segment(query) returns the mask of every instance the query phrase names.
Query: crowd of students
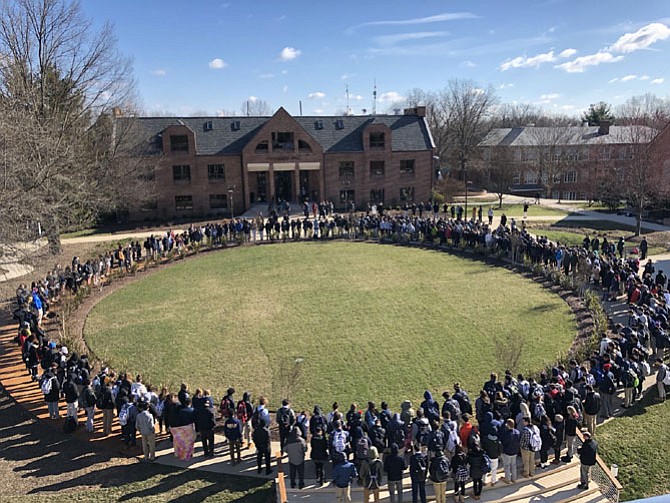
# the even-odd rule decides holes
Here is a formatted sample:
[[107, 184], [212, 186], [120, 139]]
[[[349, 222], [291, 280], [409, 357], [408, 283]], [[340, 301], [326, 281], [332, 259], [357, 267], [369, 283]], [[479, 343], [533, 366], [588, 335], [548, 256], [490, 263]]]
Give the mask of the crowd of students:
[[[655, 370], [659, 401], [665, 399], [665, 386], [670, 384], [670, 372], [664, 362], [664, 350], [670, 348], [668, 279], [648, 261], [640, 274], [638, 259], [625, 257], [622, 246], [586, 237], [582, 245], [569, 247], [534, 236], [503, 219], [496, 229], [475, 213], [471, 220], [414, 215], [411, 209], [392, 215], [377, 211], [359, 215], [323, 215], [305, 227], [308, 218], [290, 220], [273, 215], [265, 219], [193, 226], [181, 233], [169, 232], [119, 247], [82, 264], [76, 256], [67, 268], [56, 267], [40, 281], [17, 288], [18, 342], [31, 379], [39, 382], [51, 419], [59, 418], [61, 399], [66, 403], [66, 430], [76, 429], [79, 408], [85, 410], [87, 431], [93, 432], [95, 409], [103, 411], [103, 433], [109, 436], [115, 416], [122, 428], [121, 438], [128, 447], [136, 444], [136, 431], [140, 433], [145, 459], [154, 461], [156, 433], [169, 433], [177, 457], [189, 460], [199, 435], [205, 456], [214, 456], [214, 431], [220, 419], [232, 464], [240, 461], [242, 448], [255, 447], [258, 472], [272, 473], [270, 444], [275, 428], [288, 459], [291, 486], [303, 487], [306, 453], [315, 464], [317, 484], [325, 483], [325, 465], [332, 462], [332, 480], [342, 501], [348, 501], [352, 479], [364, 486], [365, 498], [377, 497], [385, 476], [392, 501], [401, 501], [403, 473], [409, 469], [414, 501], [425, 501], [425, 482], [431, 480], [439, 501], [444, 501], [447, 478], [454, 479], [454, 499], [463, 499], [466, 481], [472, 478], [474, 498], [478, 500], [485, 482], [496, 484], [499, 463], [504, 469], [503, 483], [517, 481], [517, 456], [521, 456], [522, 477], [531, 477], [536, 467], [547, 468], [551, 451], [555, 465], [572, 460], [577, 429], [585, 426], [588, 437], [582, 463], [587, 467], [594, 458], [597, 414], [609, 418], [616, 407], [616, 390], [624, 388], [623, 408], [630, 407], [641, 394], [643, 380]], [[249, 393], [235, 401], [233, 389], [218, 403], [207, 389], [191, 393], [185, 384], [177, 394], [145, 385], [139, 375], [133, 379], [106, 369], [94, 373], [86, 355], [78, 355], [47, 336], [43, 321], [52, 303], [67, 290], [75, 293], [82, 283], [98, 285], [113, 268], [127, 268], [146, 257], [157, 258], [195, 242], [213, 245], [240, 234], [249, 240], [348, 237], [395, 235], [400, 239], [436, 244], [461, 245], [505, 253], [514, 261], [527, 261], [552, 268], [603, 291], [606, 299], [625, 295], [632, 308], [627, 326], [617, 325], [614, 336], [604, 337], [597, 351], [583, 365], [571, 360], [568, 368], [557, 366], [536, 380], [507, 372], [501, 380], [493, 373], [473, 402], [457, 383], [452, 392], [444, 392], [442, 405], [427, 391], [419, 409], [406, 399], [395, 414], [384, 401], [379, 408], [371, 401], [363, 411], [353, 404], [343, 413], [335, 403], [326, 415], [317, 404], [311, 414], [294, 412], [286, 399], [272, 420], [265, 396], [254, 403]], [[588, 470], [579, 485], [588, 486]]]

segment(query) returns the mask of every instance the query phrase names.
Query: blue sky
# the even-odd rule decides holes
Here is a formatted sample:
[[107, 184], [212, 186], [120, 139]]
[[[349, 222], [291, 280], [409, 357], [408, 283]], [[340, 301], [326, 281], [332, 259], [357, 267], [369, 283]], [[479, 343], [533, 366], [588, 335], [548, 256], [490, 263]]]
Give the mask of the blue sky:
[[96, 25], [111, 20], [121, 52], [132, 57], [144, 113], [171, 112], [177, 115], [231, 113], [241, 114], [245, 100], [263, 99], [275, 110], [280, 106], [297, 115], [301, 99], [304, 115], [341, 114], [346, 110], [346, 86], [352, 113], [372, 110], [374, 81], [378, 91], [377, 113], [393, 109], [393, 103], [412, 89], [439, 90], [452, 78], [473, 79], [484, 87], [491, 84], [502, 102], [534, 103], [552, 112], [578, 116], [589, 104], [602, 100], [617, 105], [629, 97], [650, 92], [667, 99], [670, 95], [670, 0], [632, 0], [424, 1], [261, 1], [85, 0], [81, 6]]

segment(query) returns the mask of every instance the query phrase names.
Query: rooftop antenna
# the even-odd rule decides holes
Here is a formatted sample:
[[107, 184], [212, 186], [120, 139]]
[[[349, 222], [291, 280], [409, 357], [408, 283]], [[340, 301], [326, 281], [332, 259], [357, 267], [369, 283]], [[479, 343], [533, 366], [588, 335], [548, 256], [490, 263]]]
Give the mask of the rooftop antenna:
[[299, 104], [300, 116], [302, 116], [303, 115], [302, 100], [299, 100]]
[[376, 78], [374, 79], [373, 96], [373, 106], [372, 115], [376, 115], [377, 95], [377, 89], [376, 82]]
[[351, 115], [351, 112], [349, 100], [349, 93], [348, 84], [346, 84], [346, 111], [345, 115]]

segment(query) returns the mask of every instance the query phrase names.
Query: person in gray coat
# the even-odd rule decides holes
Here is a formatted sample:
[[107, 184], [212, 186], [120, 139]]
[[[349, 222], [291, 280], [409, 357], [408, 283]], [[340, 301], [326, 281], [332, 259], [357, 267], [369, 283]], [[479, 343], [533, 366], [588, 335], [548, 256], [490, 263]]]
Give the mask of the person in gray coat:
[[304, 478], [305, 456], [307, 449], [306, 441], [302, 437], [300, 427], [294, 426], [291, 430], [285, 445], [284, 449], [288, 456], [289, 466], [289, 472], [291, 488], [296, 488], [296, 472], [299, 480], [299, 487], [301, 490], [304, 486]]

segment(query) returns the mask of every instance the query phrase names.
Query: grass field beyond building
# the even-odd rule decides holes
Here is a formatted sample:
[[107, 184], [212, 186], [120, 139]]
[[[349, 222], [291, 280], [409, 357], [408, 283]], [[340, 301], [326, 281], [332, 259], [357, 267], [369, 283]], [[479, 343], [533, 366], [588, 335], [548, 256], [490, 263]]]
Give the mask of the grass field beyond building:
[[192, 387], [210, 388], [217, 399], [228, 386], [268, 396], [273, 408], [288, 394], [297, 407], [311, 408], [317, 402], [327, 409], [334, 400], [344, 403], [388, 400], [394, 410], [404, 398], [419, 400], [426, 388], [438, 394], [459, 381], [476, 394], [491, 370], [502, 372], [517, 352], [521, 355], [515, 371], [538, 371], [566, 352], [576, 332], [575, 318], [563, 300], [524, 277], [499, 267], [434, 251], [370, 244], [342, 242], [310, 242], [238, 248], [207, 254], [167, 268], [135, 282], [102, 300], [91, 312], [85, 326], [85, 338], [96, 356], [116, 369], [142, 373], [150, 383], [169, 385], [175, 392], [181, 381]]

